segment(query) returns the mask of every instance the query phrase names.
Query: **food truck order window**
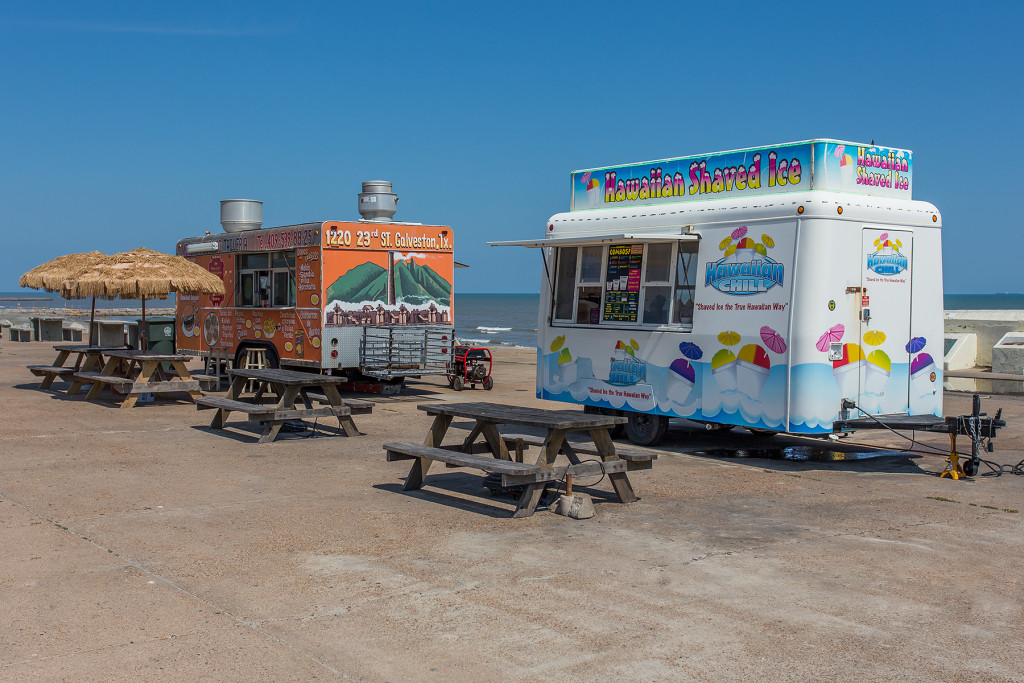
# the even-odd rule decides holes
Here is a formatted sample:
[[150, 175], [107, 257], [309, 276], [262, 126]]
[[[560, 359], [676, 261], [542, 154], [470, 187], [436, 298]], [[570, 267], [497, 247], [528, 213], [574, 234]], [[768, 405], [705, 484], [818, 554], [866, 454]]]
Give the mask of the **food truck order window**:
[[553, 317], [556, 323], [603, 326], [659, 326], [670, 325], [689, 329], [692, 325], [692, 318], [698, 244], [697, 239], [604, 245], [566, 246], [558, 249], [555, 273]]
[[260, 253], [240, 254], [236, 256], [237, 287], [236, 300], [241, 307], [294, 307], [296, 299], [295, 280], [295, 251], [278, 251]]

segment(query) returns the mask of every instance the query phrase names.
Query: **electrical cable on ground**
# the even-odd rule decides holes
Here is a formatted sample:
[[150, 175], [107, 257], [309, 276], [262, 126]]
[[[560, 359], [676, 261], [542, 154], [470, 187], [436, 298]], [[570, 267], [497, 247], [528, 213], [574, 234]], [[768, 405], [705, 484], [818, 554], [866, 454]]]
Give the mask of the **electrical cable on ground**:
[[[948, 452], [943, 449], [920, 442], [916, 440], [916, 430], [912, 430], [912, 438], [904, 435], [865, 411], [853, 401], [849, 402], [861, 413], [895, 435], [910, 442], [911, 448], [919, 447], [940, 455], [956, 455], [963, 458], [972, 459], [974, 455], [955, 451]], [[1024, 476], [1024, 460], [1014, 465], [1005, 465], [979, 458], [979, 462], [983, 463], [990, 468], [990, 472], [982, 473], [981, 476], [1000, 476], [1005, 473]], [[966, 420], [972, 441], [979, 437], [973, 420]], [[987, 442], [991, 443], [992, 437], [988, 437]], [[851, 445], [866, 445], [855, 443]], [[983, 438], [979, 440], [984, 442]]]

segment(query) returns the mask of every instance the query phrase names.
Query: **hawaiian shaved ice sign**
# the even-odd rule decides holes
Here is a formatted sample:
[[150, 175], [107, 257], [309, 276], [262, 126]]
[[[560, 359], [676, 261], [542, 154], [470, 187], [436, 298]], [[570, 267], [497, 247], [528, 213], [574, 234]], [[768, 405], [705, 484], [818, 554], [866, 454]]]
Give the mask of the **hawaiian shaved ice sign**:
[[747, 226], [741, 226], [734, 229], [731, 234], [719, 243], [719, 249], [723, 250], [722, 258], [716, 262], [708, 262], [705, 277], [705, 286], [710, 286], [725, 294], [736, 295], [760, 294], [784, 282], [784, 265], [777, 262], [768, 255], [768, 250], [774, 246], [774, 241], [768, 234], [763, 234], [761, 243], [747, 236], [749, 230]]
[[757, 399], [770, 373], [770, 361], [764, 348], [756, 344], [747, 344], [741, 348], [736, 360], [736, 372], [737, 390], [753, 399]]

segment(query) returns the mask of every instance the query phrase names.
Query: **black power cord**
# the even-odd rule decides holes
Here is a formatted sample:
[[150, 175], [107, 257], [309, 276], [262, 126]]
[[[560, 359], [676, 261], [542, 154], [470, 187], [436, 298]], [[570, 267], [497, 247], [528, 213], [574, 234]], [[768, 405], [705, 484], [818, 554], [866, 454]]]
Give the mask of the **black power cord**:
[[[956, 454], [959, 458], [972, 459], [974, 455], [953, 451], [948, 452], [944, 450], [916, 440], [916, 430], [911, 431], [912, 437], [908, 437], [904, 434], [899, 432], [867, 412], [854, 402], [847, 399], [849, 405], [855, 408], [862, 414], [897, 436], [910, 442], [911, 448], [920, 447], [940, 455]], [[984, 464], [992, 470], [984, 473], [980, 476], [1000, 476], [1005, 473], [1024, 476], [1024, 459], [1015, 465], [1005, 465], [979, 458], [979, 462]], [[977, 439], [984, 444], [986, 450], [990, 451], [992, 436], [987, 439], [981, 438]], [[973, 433], [969, 436], [975, 437], [973, 421], [969, 421], [970, 429]]]

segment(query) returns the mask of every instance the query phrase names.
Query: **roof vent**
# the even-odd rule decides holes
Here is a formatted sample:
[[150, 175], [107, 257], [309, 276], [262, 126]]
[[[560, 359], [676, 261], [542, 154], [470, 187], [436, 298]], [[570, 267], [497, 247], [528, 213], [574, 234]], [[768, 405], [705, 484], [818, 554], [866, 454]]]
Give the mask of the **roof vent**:
[[230, 199], [221, 201], [221, 224], [225, 232], [231, 233], [240, 231], [260, 229], [262, 225], [262, 201], [247, 199]]
[[363, 220], [382, 222], [390, 222], [397, 209], [398, 197], [392, 191], [392, 183], [388, 181], [363, 181], [362, 186], [362, 192], [358, 196], [358, 210]]

